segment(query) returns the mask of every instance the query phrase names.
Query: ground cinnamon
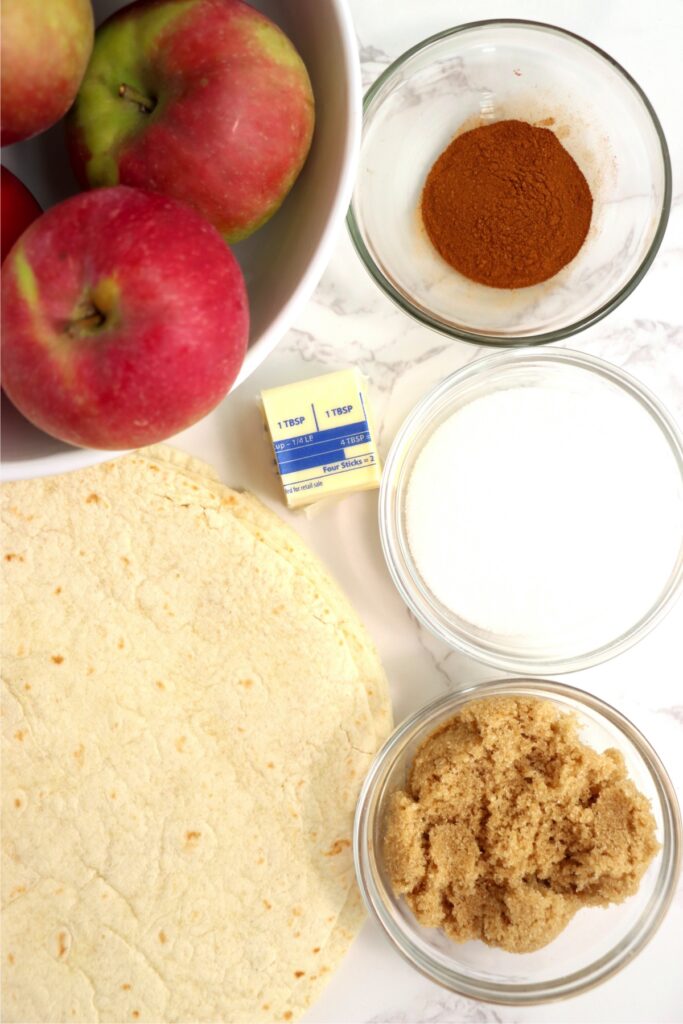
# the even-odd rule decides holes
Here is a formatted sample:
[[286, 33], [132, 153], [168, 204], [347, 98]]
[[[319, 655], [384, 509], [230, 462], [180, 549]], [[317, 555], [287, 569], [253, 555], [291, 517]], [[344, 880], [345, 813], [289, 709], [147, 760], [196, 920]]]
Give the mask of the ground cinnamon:
[[433, 165], [423, 190], [421, 207], [424, 225], [434, 247], [449, 264], [468, 278], [489, 286], [509, 289], [531, 286], [549, 279], [574, 258], [585, 240], [591, 221], [593, 201], [589, 186], [579, 167], [551, 130], [517, 120], [507, 120], [475, 128], [455, 138]]

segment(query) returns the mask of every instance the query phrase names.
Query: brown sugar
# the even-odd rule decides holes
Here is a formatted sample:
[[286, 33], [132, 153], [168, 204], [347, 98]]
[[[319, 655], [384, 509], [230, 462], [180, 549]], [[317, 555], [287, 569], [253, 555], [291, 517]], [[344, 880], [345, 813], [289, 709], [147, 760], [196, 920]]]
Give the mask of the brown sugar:
[[574, 716], [560, 712], [551, 701], [536, 698], [494, 697], [473, 701], [426, 739], [415, 755], [406, 788], [391, 794], [386, 821], [384, 852], [393, 890], [405, 898], [421, 925], [441, 928], [458, 943], [476, 938], [515, 953], [536, 950], [554, 939], [580, 908], [620, 902], [636, 892], [644, 872], [659, 849], [650, 803], [628, 779], [622, 754], [614, 748], [598, 753], [580, 741]]

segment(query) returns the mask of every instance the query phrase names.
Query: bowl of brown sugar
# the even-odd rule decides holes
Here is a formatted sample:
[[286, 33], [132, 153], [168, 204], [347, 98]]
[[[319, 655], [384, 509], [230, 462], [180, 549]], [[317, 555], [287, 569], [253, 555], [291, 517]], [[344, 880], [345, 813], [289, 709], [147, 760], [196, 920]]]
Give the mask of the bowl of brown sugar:
[[399, 953], [427, 977], [467, 997], [516, 1006], [573, 997], [612, 976], [636, 956], [656, 931], [672, 900], [680, 865], [681, 821], [674, 789], [657, 754], [635, 726], [609, 705], [581, 690], [551, 681], [518, 679], [480, 685], [451, 694], [421, 709], [396, 730], [374, 760], [359, 798], [354, 837], [356, 871], [365, 903]]
[[558, 28], [534, 22], [507, 20], [471, 23], [439, 33], [407, 51], [380, 76], [366, 95], [359, 169], [348, 220], [351, 237], [368, 271], [385, 293], [415, 319], [445, 334], [480, 344], [503, 345], [540, 344], [563, 339], [598, 321], [623, 301], [644, 277], [661, 243], [671, 206], [671, 167], [665, 137], [654, 109], [636, 82], [615, 60], [586, 40]]

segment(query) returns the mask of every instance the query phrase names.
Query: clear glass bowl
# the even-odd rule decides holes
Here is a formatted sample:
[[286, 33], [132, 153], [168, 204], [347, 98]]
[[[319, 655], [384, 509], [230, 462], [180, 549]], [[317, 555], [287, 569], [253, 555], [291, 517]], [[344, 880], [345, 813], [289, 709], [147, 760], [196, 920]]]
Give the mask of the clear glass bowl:
[[[441, 639], [467, 655], [501, 670], [524, 675], [553, 675], [590, 667], [626, 650], [652, 628], [670, 608], [683, 583], [683, 438], [672, 418], [652, 393], [623, 371], [598, 358], [566, 349], [528, 349], [495, 353], [475, 361], [446, 378], [420, 401], [399, 429], [385, 463], [379, 497], [379, 526], [383, 551], [391, 576], [403, 599], [419, 620]], [[672, 453], [672, 505], [665, 514], [681, 526], [678, 553], [672, 552], [670, 573], [650, 606], [643, 607], [636, 621], [612, 636], [615, 620], [608, 607], [603, 621], [591, 620], [590, 637], [601, 638], [588, 649], [585, 631], [557, 636], [551, 641], [544, 637], [500, 635], [483, 629], [452, 612], [432, 593], [420, 573], [410, 548], [406, 518], [406, 497], [413, 468], [426, 442], [440, 425], [460, 409], [477, 398], [516, 387], [527, 387], [539, 384], [582, 396], [597, 396], [616, 391], [621, 398], [638, 403], [638, 415], [642, 409], [643, 428], [659, 432], [664, 454]], [[547, 507], [530, 510], [530, 514], [544, 517], [544, 522], [552, 525], [555, 496], [548, 494]], [[502, 516], [507, 502], [519, 499], [516, 494], [498, 494]], [[481, 467], [489, 498], [495, 484]], [[623, 550], [624, 571], [629, 571], [629, 551]], [[557, 530], [556, 545], [562, 545], [567, 539]], [[652, 529], [652, 523], [646, 522], [643, 529]], [[622, 461], [629, 460], [627, 450]]]
[[[435, 35], [407, 51], [380, 76], [366, 95], [359, 169], [348, 220], [351, 236], [368, 271], [385, 293], [416, 320], [449, 336], [481, 344], [504, 346], [540, 344], [565, 338], [598, 321], [621, 303], [642, 279], [654, 259], [665, 231], [671, 203], [671, 166], [664, 134], [653, 108], [635, 80], [609, 56], [584, 39], [549, 25], [513, 19], [470, 23]], [[429, 168], [455, 135], [480, 125], [511, 118], [550, 125], [586, 175], [594, 198], [593, 219], [587, 240], [575, 259], [550, 280], [533, 287], [514, 290], [493, 289], [466, 279], [442, 260], [426, 237], [419, 210], [420, 196]]]
[[[464, 996], [496, 1003], [525, 1005], [575, 996], [607, 979], [632, 960], [655, 934], [672, 900], [680, 865], [681, 818], [673, 786], [659, 758], [642, 734], [614, 708], [584, 691], [555, 682], [518, 679], [474, 686], [447, 696], [419, 710], [395, 731], [376, 757], [365, 780], [357, 808], [354, 833], [355, 867], [364, 902], [401, 955], [428, 978]], [[471, 700], [500, 694], [541, 697], [552, 701], [561, 712], [573, 712], [579, 721], [581, 739], [599, 751], [615, 746], [623, 754], [629, 776], [641, 792], [650, 799], [661, 849], [644, 875], [637, 894], [617, 906], [581, 909], [562, 933], [545, 948], [529, 954], [511, 954], [478, 941], [456, 944], [439, 930], [421, 927], [404, 901], [393, 895], [383, 858], [383, 826], [389, 795], [404, 785], [416, 749], [440, 725]]]

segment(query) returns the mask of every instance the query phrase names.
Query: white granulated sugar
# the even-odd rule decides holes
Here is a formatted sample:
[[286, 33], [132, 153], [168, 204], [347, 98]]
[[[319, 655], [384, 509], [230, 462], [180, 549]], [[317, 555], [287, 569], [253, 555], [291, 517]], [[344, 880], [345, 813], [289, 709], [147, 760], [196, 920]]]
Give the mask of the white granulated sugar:
[[481, 631], [521, 640], [536, 651], [584, 653], [619, 637], [652, 608], [675, 566], [683, 534], [683, 494], [676, 459], [652, 417], [633, 398], [611, 386], [565, 387], [541, 384], [496, 391], [469, 402], [438, 427], [418, 455], [408, 483], [405, 511], [408, 542], [417, 568], [429, 590], [450, 611]]

